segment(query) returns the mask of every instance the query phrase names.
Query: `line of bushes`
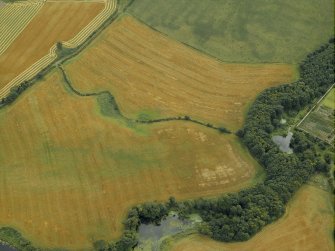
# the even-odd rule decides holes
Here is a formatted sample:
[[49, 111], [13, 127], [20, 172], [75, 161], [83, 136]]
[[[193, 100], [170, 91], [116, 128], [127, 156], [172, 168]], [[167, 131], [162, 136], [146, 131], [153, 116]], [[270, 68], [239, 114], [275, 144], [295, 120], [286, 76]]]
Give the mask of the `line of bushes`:
[[31, 79], [24, 81], [20, 84], [11, 88], [9, 94], [5, 97], [0, 99], [0, 108], [13, 103], [24, 91], [30, 87], [36, 82], [42, 79], [44, 75], [45, 75], [54, 67], [52, 66], [54, 65], [50, 64], [33, 77]]
[[223, 127], [217, 127], [212, 124], [208, 123], [206, 123], [193, 119], [189, 116], [185, 116], [171, 117], [158, 119], [148, 120], [135, 120], [135, 122], [140, 123], [149, 124], [162, 122], [173, 121], [179, 121], [177, 120], [185, 121], [189, 121], [203, 126], [217, 130], [221, 133], [231, 133], [230, 130], [227, 129]]
[[[58, 67], [62, 74], [64, 81], [72, 92], [77, 95], [83, 97], [96, 96], [99, 102], [100, 99], [99, 105], [100, 103], [102, 113], [107, 116], [110, 115], [120, 117], [128, 121], [132, 121], [132, 119], [128, 118], [122, 114], [118, 106], [114, 96], [108, 91], [95, 92], [91, 93], [82, 93], [75, 89], [72, 84], [65, 71], [60, 64]], [[217, 130], [221, 133], [231, 133], [229, 130], [223, 127], [217, 127], [212, 124], [199, 121], [193, 119], [189, 116], [184, 116], [172, 117], [157, 119], [147, 120], [143, 120], [135, 119], [134, 122], [142, 124], [150, 124], [163, 122], [174, 121], [188, 121], [210, 128]]]

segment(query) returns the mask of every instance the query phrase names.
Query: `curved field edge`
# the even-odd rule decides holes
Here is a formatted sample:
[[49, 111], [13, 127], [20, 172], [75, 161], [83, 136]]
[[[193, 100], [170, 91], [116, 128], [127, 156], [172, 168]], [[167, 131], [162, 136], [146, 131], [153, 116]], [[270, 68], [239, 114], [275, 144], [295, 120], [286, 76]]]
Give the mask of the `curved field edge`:
[[[152, 27], [187, 45], [227, 62], [244, 62], [255, 63], [264, 62], [299, 63], [307, 53], [314, 50], [324, 41], [334, 34], [333, 26], [334, 20], [334, 2], [330, 0], [322, 0], [317, 2], [312, 0], [298, 0], [293, 2], [289, 0], [275, 1], [258, 0], [254, 1], [238, 1], [224, 0], [220, 1], [182, 0], [157, 0], [153, 2], [149, 0], [137, 0], [127, 12]], [[304, 15], [296, 15], [301, 12]]]
[[[2, 56], [1, 60], [7, 63], [15, 56], [18, 56], [16, 51], [20, 51], [23, 56], [20, 62], [18, 62], [17, 67], [8, 71], [4, 64], [2, 71], [4, 75], [2, 80], [0, 93], [0, 97], [4, 97], [10, 93], [10, 89], [36, 76], [39, 72], [48, 67], [57, 59], [57, 47], [55, 43], [59, 40], [70, 38], [70, 40], [63, 42], [63, 46], [70, 50], [79, 47], [90, 39], [93, 33], [100, 29], [103, 25], [115, 12], [117, 8], [117, 0], [104, 0], [105, 4], [96, 2], [72, 3], [74, 2], [55, 2], [45, 3], [39, 15], [35, 16], [31, 23], [32, 29], [30, 26], [22, 32], [22, 36], [20, 36]], [[37, 31], [37, 29], [43, 27], [43, 31], [41, 32], [41, 36], [47, 36], [48, 25], [53, 25], [54, 32], [54, 36], [49, 36], [44, 40], [37, 40], [41, 48], [35, 48], [29, 59], [22, 43], [25, 39], [29, 40]], [[53, 15], [54, 19], [49, 19], [45, 22], [45, 12], [53, 13], [54, 7], [58, 13], [67, 11], [63, 6], [68, 7], [68, 9], [76, 11], [79, 16], [81, 10], [85, 16], [81, 19], [76, 16], [72, 17], [71, 25], [66, 24], [63, 20], [59, 20], [56, 24], [51, 23], [60, 18], [62, 14]], [[73, 34], [73, 24], [77, 24], [81, 28], [78, 33]], [[78, 10], [79, 5], [84, 3], [84, 6]], [[86, 16], [90, 16], [86, 22], [85, 18]]]
[[[286, 155], [280, 152], [271, 140], [269, 134], [279, 126], [275, 121], [285, 112], [286, 113], [299, 110], [326, 91], [333, 82], [333, 75], [334, 66], [331, 60], [333, 54], [334, 40], [332, 39], [329, 44], [325, 45], [315, 52], [309, 55], [301, 65], [301, 78], [299, 82], [270, 89], [263, 92], [252, 105], [248, 115], [245, 127], [238, 134], [249, 148], [251, 152], [263, 165], [267, 174], [266, 180], [261, 184], [249, 189], [217, 199], [203, 199], [178, 203], [172, 198], [167, 204], [153, 203], [147, 203], [133, 208], [129, 213], [125, 223], [125, 231], [123, 236], [118, 242], [108, 244], [104, 241], [95, 242], [95, 249], [100, 250], [128, 250], [137, 244], [136, 232], [140, 223], [146, 222], [158, 222], [172, 209], [184, 214], [199, 213], [205, 222], [200, 230], [201, 233], [209, 235], [214, 238], [226, 241], [238, 241], [248, 239], [269, 223], [281, 217], [284, 213], [286, 204], [302, 184], [306, 182], [315, 171], [318, 164], [323, 161], [321, 156], [315, 152], [316, 148], [307, 149], [302, 146], [307, 145], [314, 145], [318, 142], [296, 131], [297, 139], [293, 146], [296, 151], [294, 155]], [[222, 224], [231, 228], [221, 229]], [[313, 71], [318, 65], [318, 72]], [[222, 216], [217, 218], [217, 212]], [[303, 168], [299, 167], [301, 163]]]
[[[305, 81], [310, 85], [312, 85], [312, 82], [320, 83], [319, 82], [321, 81], [315, 76], [313, 76], [313, 73], [308, 73], [308, 71], [306, 76], [306, 72], [305, 70], [305, 75], [303, 79]], [[124, 245], [124, 243], [129, 243], [129, 239], [130, 240], [134, 240], [133, 239], [135, 236], [130, 232], [126, 232], [126, 233], [123, 240], [116, 245]], [[292, 195], [297, 188], [298, 184], [295, 184], [290, 190], [285, 192], [284, 195], [288, 197], [284, 198], [283, 197], [284, 202]], [[134, 211], [130, 218], [134, 217], [136, 218], [136, 214], [138, 214], [137, 216], [139, 216], [143, 217], [142, 212], [143, 214], [143, 208], [139, 207]], [[268, 122], [270, 121], [270, 123], [272, 118], [268, 121], [264, 121], [266, 122], [263, 129], [266, 133], [269, 130], [273, 130], [273, 128], [271, 128], [275, 125], [270, 126]], [[265, 153], [263, 152], [262, 154], [262, 147], [258, 148], [253, 148], [251, 149], [253, 153], [257, 156], [259, 154], [261, 155]], [[289, 108], [288, 108], [282, 104], [283, 107], [289, 110], [292, 108], [292, 101], [286, 99], [285, 102], [289, 102], [284, 104], [289, 106]], [[319, 89], [318, 87], [320, 86], [313, 86], [317, 88], [316, 92], [320, 92], [315, 94], [314, 95], [314, 96], [318, 96], [324, 89], [321, 85]], [[304, 84], [304, 83], [298, 83], [298, 89], [301, 88], [305, 88], [309, 89]], [[327, 49], [327, 46], [321, 49], [315, 53], [317, 57], [318, 53], [322, 54], [324, 51], [324, 49]], [[320, 76], [322, 76], [326, 75], [326, 84], [330, 84], [327, 82], [327, 78], [330, 75], [326, 72], [322, 72], [328, 74], [320, 74]], [[245, 130], [241, 131], [241, 135], [244, 139], [245, 135], [245, 134], [248, 130]], [[260, 98], [263, 98], [270, 93], [266, 93]], [[302, 107], [298, 107], [298, 108], [293, 106], [294, 110]], [[271, 145], [272, 144], [265, 140], [266, 143]], [[306, 100], [302, 102], [303, 106], [306, 101]], [[321, 71], [325, 71], [324, 67], [323, 69], [322, 67]], [[313, 93], [310, 89], [309, 91], [308, 89], [309, 93]], [[173, 204], [169, 203], [169, 206], [173, 206]], [[316, 62], [316, 64], [321, 63], [323, 62]], [[245, 238], [245, 236], [238, 236], [240, 237]], [[309, 57], [313, 59], [313, 55]], [[130, 242], [133, 246], [134, 242]], [[164, 209], [163, 211], [163, 215], [165, 213]], [[313, 81], [311, 81], [310, 80], [311, 77]], [[272, 189], [275, 188], [272, 185]], [[145, 209], [148, 206], [144, 206]], [[152, 207], [156, 209], [156, 206]], [[150, 216], [148, 220], [151, 220]], [[255, 103], [257, 103], [257, 99]], [[304, 179], [307, 177], [303, 177]], [[301, 179], [297, 179], [300, 180], [301, 183]], [[324, 79], [323, 82], [321, 83], [324, 83]], [[275, 89], [274, 87], [272, 90]], [[192, 204], [191, 207], [193, 208]], [[309, 76], [307, 75], [310, 74]], [[280, 113], [280, 108], [279, 111]]]
[[[118, 119], [101, 116], [95, 97], [77, 97], [65, 85], [58, 69], [53, 74], [23, 95], [15, 104], [4, 109], [1, 118], [1, 130], [12, 131], [14, 136], [10, 141], [7, 148], [1, 151], [6, 157], [1, 159], [2, 166], [1, 177], [12, 181], [0, 192], [3, 206], [0, 210], [4, 224], [11, 223], [34, 242], [45, 247], [58, 246], [69, 247], [84, 244], [85, 232], [87, 228], [93, 230], [99, 237], [108, 239], [115, 235], [115, 230], [106, 229], [105, 226], [117, 227], [118, 233], [122, 230], [122, 223], [127, 209], [137, 203], [157, 199], [164, 202], [173, 193], [179, 200], [201, 196], [215, 196], [223, 191], [236, 191], [248, 185], [253, 185], [256, 181], [244, 176], [248, 173], [253, 176], [253, 160], [234, 135], [221, 135], [214, 130], [195, 124], [184, 122], [172, 122], [147, 125], [125, 125]], [[247, 160], [237, 174], [230, 178], [233, 173], [238, 171], [239, 159]], [[118, 171], [113, 168], [115, 162], [107, 161], [112, 158], [119, 162]], [[66, 236], [73, 239], [63, 239], [65, 230], [72, 230]], [[27, 150], [20, 142], [30, 142]], [[7, 135], [1, 135], [2, 141], [8, 142]], [[71, 167], [72, 159], [76, 160], [76, 168]], [[15, 123], [15, 117], [21, 117], [20, 124]], [[95, 197], [105, 198], [94, 203]], [[50, 239], [50, 244], [57, 243], [49, 246], [45, 235]], [[73, 212], [74, 207], [77, 216], [70, 217]], [[245, 157], [240, 156], [240, 151], [245, 152]], [[229, 181], [229, 184], [219, 184], [223, 181]], [[97, 226], [98, 217], [103, 219]], [[79, 203], [83, 203], [81, 209], [77, 208]], [[84, 184], [83, 189], [75, 184]], [[96, 232], [95, 227], [105, 233]], [[21, 210], [23, 202], [26, 210]], [[17, 180], [22, 181], [13, 187]], [[225, 166], [231, 169], [226, 172]], [[43, 229], [43, 233], [35, 234]], [[230, 158], [230, 151], [234, 152]], [[110, 213], [106, 214], [107, 207]], [[85, 217], [87, 209], [89, 214]], [[106, 157], [101, 159], [102, 154]], [[167, 160], [166, 164], [161, 162]]]
[[69, 49], [64, 46], [60, 43], [56, 43], [54, 50], [51, 54], [56, 53], [57, 57], [51, 62], [34, 74], [30, 76], [30, 78], [20, 82], [16, 85], [11, 86], [8, 88], [1, 89], [0, 94], [0, 108], [4, 106], [8, 105], [12, 103], [17, 99], [20, 94], [40, 80], [59, 64], [63, 63], [79, 54], [82, 51], [96, 38], [100, 35], [101, 32], [105, 29], [113, 22], [117, 19], [119, 15], [129, 7], [133, 0], [113, 0], [117, 2], [116, 9], [96, 30], [91, 33], [83, 43], [74, 48]]
[[267, 226], [250, 240], [240, 243], [233, 243], [229, 244], [215, 241], [203, 236], [191, 234], [187, 236], [181, 236], [181, 238], [172, 238], [163, 250], [180, 251], [216, 251], [251, 250], [256, 251], [279, 250], [277, 251], [285, 250], [308, 251], [320, 250], [329, 251], [334, 250], [334, 243], [332, 235], [333, 229], [333, 220], [334, 208], [332, 204], [333, 197], [329, 191], [325, 191], [315, 186], [308, 185], [304, 185], [294, 196], [287, 206], [287, 210], [284, 216], [279, 220]]
[[119, 241], [109, 244], [103, 241], [94, 243], [98, 250], [131, 250], [137, 243], [136, 232], [140, 224], [150, 222], [157, 223], [171, 210], [176, 210], [183, 215], [187, 215], [191, 213], [198, 213], [204, 221], [198, 232], [208, 235], [217, 240], [229, 242], [248, 240], [268, 224], [273, 222], [284, 215], [286, 205], [298, 189], [309, 180], [311, 176], [319, 170], [319, 165], [326, 165], [322, 151], [317, 146], [319, 141], [296, 131], [293, 144], [294, 154], [288, 155], [281, 152], [271, 139], [271, 133], [281, 127], [277, 122], [284, 113], [288, 115], [297, 112], [326, 92], [333, 83], [334, 79], [334, 64], [333, 60], [334, 46], [333, 37], [329, 42], [316, 51], [310, 54], [300, 65], [301, 77], [298, 82], [269, 89], [261, 93], [251, 107], [244, 128], [238, 133], [253, 155], [263, 166], [267, 174], [265, 181], [251, 188], [215, 199], [202, 199], [177, 203], [172, 197], [166, 204], [149, 203], [134, 207], [129, 213], [125, 223], [125, 231], [123, 236]]
[[159, 118], [188, 115], [195, 119], [223, 126], [233, 131], [242, 127], [247, 107], [255, 98], [259, 92], [271, 86], [292, 82], [298, 80], [296, 66], [284, 64], [234, 64], [224, 63], [185, 46], [161, 33], [155, 31], [146, 25], [128, 15], [123, 15], [112, 25], [89, 47], [81, 55], [66, 63], [64, 67], [75, 88], [84, 92], [96, 92], [108, 90], [117, 98], [120, 110], [129, 117], [138, 118]]
[[75, 89], [69, 79], [65, 71], [61, 65], [58, 65], [58, 67], [61, 71], [64, 81], [71, 91], [73, 93], [79, 96], [83, 97], [96, 96], [99, 103], [101, 112], [104, 115], [124, 120], [124, 122], [129, 123], [150, 124], [173, 121], [185, 121], [193, 123], [210, 128], [216, 130], [221, 133], [232, 133], [228, 129], [222, 126], [216, 126], [210, 123], [197, 120], [187, 115], [181, 116], [169, 117], [157, 119], [132, 119], [127, 117], [121, 112], [114, 96], [109, 91], [105, 91], [90, 93], [82, 93]]

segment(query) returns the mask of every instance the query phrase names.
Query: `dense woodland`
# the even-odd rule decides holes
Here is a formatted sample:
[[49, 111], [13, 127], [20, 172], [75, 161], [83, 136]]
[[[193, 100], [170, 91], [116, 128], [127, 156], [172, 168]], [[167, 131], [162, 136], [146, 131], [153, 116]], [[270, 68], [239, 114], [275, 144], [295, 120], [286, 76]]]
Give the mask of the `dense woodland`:
[[[279, 122], [283, 115], [294, 115], [300, 110], [323, 95], [334, 82], [334, 39], [331, 39], [328, 43], [306, 57], [300, 66], [300, 78], [297, 82], [267, 89], [259, 95], [249, 110], [244, 127], [236, 133], [252, 154], [262, 165], [267, 175], [265, 181], [253, 187], [232, 194], [224, 195], [215, 199], [200, 199], [181, 202], [176, 202], [174, 198], [170, 198], [168, 202], [164, 204], [155, 202], [143, 204], [135, 207], [130, 210], [124, 224], [125, 229], [122, 237], [118, 241], [110, 243], [102, 240], [94, 243], [95, 250], [122, 251], [131, 250], [137, 243], [137, 231], [140, 223], [153, 223], [157, 224], [172, 210], [178, 211], [180, 217], [186, 217], [191, 213], [198, 213], [204, 221], [199, 228], [200, 233], [208, 235], [217, 240], [230, 242], [247, 240], [259, 231], [266, 225], [276, 220], [284, 214], [286, 204], [301, 185], [307, 182], [311, 175], [318, 171], [329, 172], [330, 157], [319, 152], [318, 141], [300, 132], [295, 132], [292, 146], [294, 154], [288, 154], [281, 152], [271, 139], [271, 133], [281, 126]], [[22, 250], [41, 250], [32, 247], [30, 243], [24, 240], [16, 231], [2, 228], [0, 232], [0, 238], [18, 247]]]

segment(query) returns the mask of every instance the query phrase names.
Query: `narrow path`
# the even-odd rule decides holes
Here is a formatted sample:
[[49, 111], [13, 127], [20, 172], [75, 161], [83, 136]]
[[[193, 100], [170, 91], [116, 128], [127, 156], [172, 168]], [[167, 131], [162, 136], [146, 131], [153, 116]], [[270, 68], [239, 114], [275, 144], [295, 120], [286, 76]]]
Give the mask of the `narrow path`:
[[185, 115], [186, 116], [170, 117], [158, 119], [148, 120], [131, 119], [123, 115], [118, 106], [115, 98], [109, 91], [105, 91], [88, 93], [82, 93], [75, 89], [62, 66], [59, 63], [57, 66], [60, 70], [62, 74], [64, 81], [64, 82], [73, 93], [79, 96], [84, 97], [97, 96], [104, 95], [108, 95], [109, 100], [110, 110], [112, 111], [113, 117], [120, 118], [125, 119], [123, 120], [134, 122], [140, 124], [150, 124], [162, 122], [175, 121], [186, 121], [190, 122], [210, 128], [218, 131], [222, 133], [230, 134], [231, 132], [227, 129], [223, 127], [214, 126], [214, 125], [193, 119], [189, 116]]

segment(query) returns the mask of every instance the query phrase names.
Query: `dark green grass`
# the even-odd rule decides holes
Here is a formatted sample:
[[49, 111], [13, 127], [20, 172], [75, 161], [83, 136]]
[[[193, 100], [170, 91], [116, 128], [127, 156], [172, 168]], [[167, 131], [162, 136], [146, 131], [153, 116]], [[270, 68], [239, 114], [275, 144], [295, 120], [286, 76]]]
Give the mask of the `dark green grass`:
[[322, 43], [330, 38], [334, 32], [334, 0], [253, 0], [180, 0], [135, 0], [128, 10], [129, 13], [158, 30], [169, 35], [169, 36], [225, 61], [236, 62], [249, 62], [253, 63], [266, 62], [297, 63], [301, 61], [307, 53], [314, 50]]

